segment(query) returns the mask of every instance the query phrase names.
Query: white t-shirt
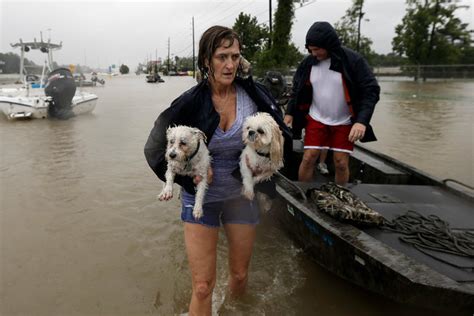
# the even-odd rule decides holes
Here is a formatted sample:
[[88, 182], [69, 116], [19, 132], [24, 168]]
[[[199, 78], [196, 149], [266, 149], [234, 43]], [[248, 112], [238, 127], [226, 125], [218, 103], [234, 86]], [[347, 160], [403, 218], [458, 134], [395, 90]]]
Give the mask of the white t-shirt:
[[327, 125], [333, 126], [336, 125], [347, 125], [351, 124], [351, 114], [345, 98], [342, 77], [340, 73], [329, 69], [332, 59], [328, 58], [321, 61], [316, 65], [311, 68], [310, 81], [312, 85], [313, 93], [312, 103], [310, 108], [309, 115], [315, 120]]

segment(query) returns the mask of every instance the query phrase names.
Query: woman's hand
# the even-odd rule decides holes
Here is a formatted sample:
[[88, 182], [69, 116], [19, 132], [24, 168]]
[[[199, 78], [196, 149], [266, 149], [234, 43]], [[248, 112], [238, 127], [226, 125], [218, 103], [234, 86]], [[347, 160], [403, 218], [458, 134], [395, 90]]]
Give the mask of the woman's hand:
[[[210, 166], [207, 172], [207, 183], [210, 184], [212, 183], [213, 177], [213, 172], [211, 167]], [[202, 177], [200, 175], [196, 175], [195, 177], [194, 175], [193, 181], [195, 185], [199, 184], [202, 180]]]
[[292, 128], [293, 120], [293, 116], [291, 115], [286, 114], [284, 117], [284, 123], [290, 128]]
[[352, 126], [348, 139], [349, 141], [354, 143], [354, 142], [363, 138], [365, 134], [366, 128], [366, 126], [360, 123], [356, 123]]

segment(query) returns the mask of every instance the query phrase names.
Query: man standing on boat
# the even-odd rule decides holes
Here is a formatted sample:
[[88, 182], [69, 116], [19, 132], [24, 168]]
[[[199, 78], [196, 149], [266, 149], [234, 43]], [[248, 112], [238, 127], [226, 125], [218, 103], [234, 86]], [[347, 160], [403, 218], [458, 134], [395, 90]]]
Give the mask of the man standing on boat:
[[379, 98], [380, 88], [365, 59], [359, 54], [348, 48], [342, 46], [335, 30], [328, 22], [316, 22], [310, 28], [306, 36], [306, 47], [310, 54], [300, 64], [294, 76], [292, 93], [285, 116], [285, 123], [293, 128], [293, 135], [301, 135], [301, 131], [305, 127], [304, 148], [303, 158], [299, 168], [298, 175], [299, 181], [310, 182], [313, 178], [315, 163], [323, 149], [329, 149], [333, 151], [335, 171], [335, 182], [340, 185], [346, 185], [349, 179], [349, 158], [356, 141], [367, 142], [377, 140], [369, 123]]

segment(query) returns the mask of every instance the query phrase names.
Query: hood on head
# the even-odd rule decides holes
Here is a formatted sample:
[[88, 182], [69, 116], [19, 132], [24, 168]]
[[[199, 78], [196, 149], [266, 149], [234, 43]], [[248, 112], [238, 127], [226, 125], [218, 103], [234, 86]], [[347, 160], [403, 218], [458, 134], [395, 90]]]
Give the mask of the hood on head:
[[310, 28], [307, 33], [306, 38], [306, 49], [310, 45], [325, 49], [329, 51], [333, 51], [341, 47], [341, 43], [337, 34], [335, 30], [330, 23], [326, 22], [315, 22]]

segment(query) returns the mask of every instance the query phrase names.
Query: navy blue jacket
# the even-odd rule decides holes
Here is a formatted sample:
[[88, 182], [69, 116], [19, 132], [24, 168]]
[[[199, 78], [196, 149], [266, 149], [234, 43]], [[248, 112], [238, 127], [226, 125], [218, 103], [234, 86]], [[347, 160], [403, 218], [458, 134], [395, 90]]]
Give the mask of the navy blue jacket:
[[[326, 22], [317, 22], [309, 29], [306, 39], [306, 45], [316, 46], [328, 50], [331, 61], [330, 69], [337, 72], [341, 73], [343, 81], [346, 98], [352, 114], [352, 123], [363, 123], [366, 127], [366, 132], [361, 142], [375, 141], [376, 137], [370, 124], [370, 121], [380, 94], [380, 88], [369, 66], [366, 61], [361, 55], [350, 49], [342, 46], [336, 33], [332, 26]], [[309, 112], [309, 108], [312, 102], [312, 86], [309, 80], [312, 66], [318, 64], [319, 60], [309, 54], [300, 64], [293, 79], [293, 88], [291, 97], [285, 114], [293, 115], [293, 133], [299, 136], [306, 123], [306, 116]]]
[[[197, 85], [185, 92], [172, 102], [171, 106], [160, 114], [156, 120], [146, 143], [144, 150], [145, 156], [149, 165], [158, 177], [163, 181], [165, 181], [166, 164], [165, 155], [167, 144], [166, 135], [166, 131], [168, 127], [176, 125], [184, 125], [198, 128], [204, 132], [209, 143], [220, 121], [220, 116], [215, 110], [212, 101], [210, 88], [207, 80], [203, 80]], [[257, 111], [270, 113], [279, 125], [285, 138], [285, 156], [291, 155], [292, 147], [292, 137], [291, 133], [284, 123], [281, 114], [278, 110], [275, 100], [263, 85], [254, 82], [252, 78], [242, 79], [237, 77], [234, 82], [242, 87], [257, 106]], [[189, 176], [175, 176], [175, 182], [182, 186], [188, 193], [195, 194], [194, 184]]]

